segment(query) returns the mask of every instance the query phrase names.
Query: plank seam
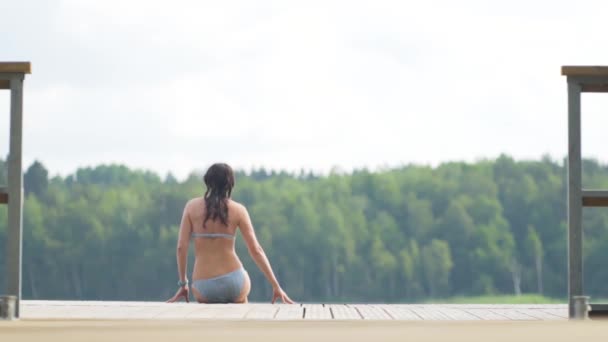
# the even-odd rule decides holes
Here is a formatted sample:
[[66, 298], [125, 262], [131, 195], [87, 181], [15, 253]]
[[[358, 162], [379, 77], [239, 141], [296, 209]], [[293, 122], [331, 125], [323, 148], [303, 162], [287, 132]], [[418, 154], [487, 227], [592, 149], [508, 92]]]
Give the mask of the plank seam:
[[410, 311], [420, 318], [420, 319], [424, 321], [425, 320], [424, 317], [423, 317], [419, 314], [417, 314], [419, 313], [415, 311], [417, 310], [413, 310], [414, 309], [410, 310]]
[[254, 307], [250, 307], [248, 311], [245, 312], [245, 313], [241, 319], [246, 319], [248, 314], [253, 311]]
[[519, 310], [521, 309], [516, 309], [516, 312], [520, 313], [529, 317], [530, 317], [535, 320], [542, 320], [538, 318], [525, 313], [526, 312]]
[[568, 318], [560, 315], [559, 315], [552, 313], [554, 312], [549, 311], [545, 311], [545, 309], [540, 309], [540, 311], [546, 314], [548, 314], [562, 319], [566, 318]]
[[281, 308], [277, 307], [272, 319], [274, 319], [272, 320], [276, 319], [276, 315], [277, 316], [280, 309]]
[[361, 319], [365, 320], [366, 318], [363, 316], [358, 307], [354, 306], [356, 307], [354, 307], [356, 311], [359, 315], [361, 318]]
[[495, 310], [487, 310], [489, 311], [496, 315], [500, 316], [506, 319], [507, 320], [514, 320], [512, 319], [507, 316], [503, 314], [501, 314]]
[[469, 311], [469, 310], [464, 309], [461, 311], [463, 311], [473, 316], [474, 317], [475, 317], [480, 320], [486, 320], [481, 316], [479, 316], [475, 314], [474, 313]]
[[[520, 320], [518, 319], [514, 319], [509, 317], [505, 314], [500, 314], [494, 310], [489, 310], [495, 314], [502, 316], [509, 320], [514, 321]], [[516, 312], [521, 313], [521, 312], [516, 309], [509, 309]], [[539, 320], [535, 318], [524, 314], [526, 316], [533, 319], [534, 320]]]
[[381, 307], [381, 310], [385, 312], [388, 316], [389, 317], [393, 320], [395, 320], [395, 316], [394, 318], [390, 313], [391, 312], [388, 312], [386, 308]]

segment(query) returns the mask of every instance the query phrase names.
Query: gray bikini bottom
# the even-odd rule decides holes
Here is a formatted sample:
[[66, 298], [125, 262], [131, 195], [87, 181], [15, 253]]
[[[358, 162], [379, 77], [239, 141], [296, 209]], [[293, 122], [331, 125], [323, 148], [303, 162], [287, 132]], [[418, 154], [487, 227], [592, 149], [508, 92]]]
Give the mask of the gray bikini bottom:
[[203, 296], [207, 303], [234, 303], [238, 298], [242, 291], [246, 279], [247, 273], [242, 267], [236, 270], [213, 278], [194, 280], [192, 286]]

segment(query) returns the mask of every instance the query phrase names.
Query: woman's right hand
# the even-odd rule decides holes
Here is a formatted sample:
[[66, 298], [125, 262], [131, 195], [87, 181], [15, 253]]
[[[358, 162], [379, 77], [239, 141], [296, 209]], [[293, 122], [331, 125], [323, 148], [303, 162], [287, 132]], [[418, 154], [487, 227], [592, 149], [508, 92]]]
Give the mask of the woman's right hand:
[[166, 303], [172, 303], [176, 302], [181, 298], [183, 297], [188, 304], [189, 302], [189, 289], [187, 285], [186, 285], [182, 287], [179, 287], [176, 293], [173, 297], [166, 301]]
[[294, 304], [294, 303], [283, 290], [279, 287], [275, 288], [273, 288], [273, 293], [272, 304], [274, 304], [277, 299], [280, 299], [283, 303], [290, 304]]

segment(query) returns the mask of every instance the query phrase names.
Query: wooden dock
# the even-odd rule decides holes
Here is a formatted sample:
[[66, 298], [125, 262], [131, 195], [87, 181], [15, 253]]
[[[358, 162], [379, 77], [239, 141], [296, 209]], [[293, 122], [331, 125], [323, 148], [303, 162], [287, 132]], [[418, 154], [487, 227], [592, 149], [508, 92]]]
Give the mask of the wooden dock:
[[83, 319], [106, 320], [273, 320], [316, 320], [421, 321], [546, 321], [567, 320], [567, 304], [540, 305], [530, 304], [360, 304], [296, 304], [292, 305], [259, 303], [241, 304], [215, 304], [211, 305], [190, 303], [134, 302], [88, 301], [45, 301], [23, 300], [21, 308], [21, 318], [25, 320], [78, 320]]

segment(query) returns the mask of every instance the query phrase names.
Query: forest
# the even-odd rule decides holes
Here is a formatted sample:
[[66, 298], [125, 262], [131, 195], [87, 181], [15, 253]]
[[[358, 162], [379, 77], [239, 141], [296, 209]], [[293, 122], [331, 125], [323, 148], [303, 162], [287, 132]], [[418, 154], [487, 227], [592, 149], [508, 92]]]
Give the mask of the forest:
[[[409, 165], [375, 170], [359, 169], [349, 172], [335, 170], [324, 175], [302, 170], [298, 173], [260, 169], [249, 171], [237, 170], [233, 199], [247, 206], [257, 234], [282, 285], [293, 299], [300, 302], [361, 302], [404, 303], [459, 296], [540, 294], [555, 298], [567, 298], [566, 161], [556, 161], [546, 156], [538, 160], [515, 160], [505, 154], [495, 158], [470, 162], [446, 162], [437, 166]], [[23, 297], [29, 299], [130, 300], [167, 300], [176, 290], [177, 275], [175, 253], [179, 222], [185, 203], [191, 198], [204, 195], [202, 172], [193, 172], [181, 182], [170, 174], [164, 175], [119, 165], [84, 167], [67, 176], [49, 176], [49, 170], [37, 160], [24, 173], [24, 206]], [[585, 291], [595, 297], [608, 297], [608, 269], [603, 262], [608, 258], [608, 210], [584, 209], [584, 239]], [[251, 301], [268, 301], [271, 295], [271, 288], [248, 254], [241, 238], [237, 242], [237, 251], [252, 279]], [[586, 188], [608, 188], [608, 167], [595, 160], [585, 159], [583, 165], [583, 182]], [[0, 206], [0, 261], [6, 257], [7, 206]], [[6, 182], [6, 162], [0, 159], [0, 185]], [[0, 293], [4, 293], [5, 281], [0, 278]], [[4, 262], [0, 262], [0, 275], [4, 274]]]

